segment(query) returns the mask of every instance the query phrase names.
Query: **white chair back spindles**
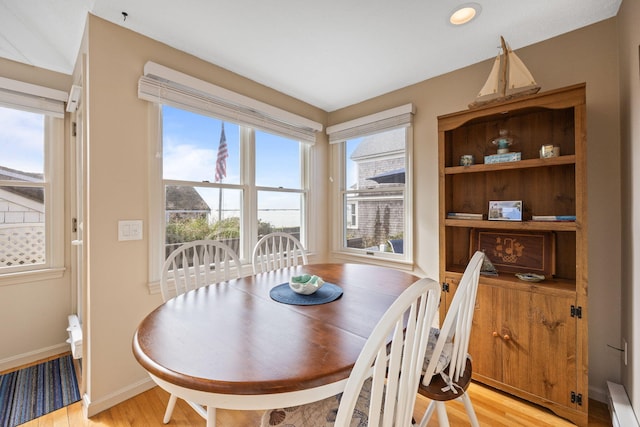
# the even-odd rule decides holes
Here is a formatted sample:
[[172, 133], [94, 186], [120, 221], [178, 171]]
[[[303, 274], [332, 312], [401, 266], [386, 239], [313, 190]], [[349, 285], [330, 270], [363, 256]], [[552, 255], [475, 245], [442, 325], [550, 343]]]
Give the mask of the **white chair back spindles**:
[[288, 233], [280, 232], [274, 232], [264, 236], [259, 240], [254, 249], [252, 258], [253, 262], [253, 269], [255, 274], [274, 270], [284, 268], [308, 264], [307, 256], [304, 248], [298, 239]]
[[183, 244], [171, 253], [164, 263], [161, 275], [161, 289], [164, 301], [193, 289], [239, 277], [241, 272], [239, 259], [234, 250], [222, 242], [211, 240], [200, 240]]

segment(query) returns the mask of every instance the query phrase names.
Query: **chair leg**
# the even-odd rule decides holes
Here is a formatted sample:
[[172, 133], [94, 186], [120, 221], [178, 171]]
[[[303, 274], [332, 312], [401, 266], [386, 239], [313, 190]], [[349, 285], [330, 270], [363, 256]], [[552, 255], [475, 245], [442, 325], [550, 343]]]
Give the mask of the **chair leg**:
[[439, 427], [448, 427], [450, 426], [448, 418], [446, 411], [446, 407], [444, 402], [436, 402], [436, 406], [438, 417]]
[[207, 410], [206, 427], [215, 427], [216, 425], [216, 408], [212, 406], [206, 406]]
[[435, 408], [435, 404], [436, 402], [432, 400], [429, 404], [421, 421], [419, 425], [419, 427], [426, 427], [427, 424], [431, 418], [432, 415]]
[[177, 396], [173, 394], [171, 394], [167, 406], [164, 417], [163, 422], [165, 424], [169, 423], [170, 420], [177, 400]]
[[465, 391], [461, 397], [462, 400], [464, 404], [467, 414], [471, 423], [472, 427], [479, 427], [479, 423], [471, 402], [471, 401], [467, 393]]

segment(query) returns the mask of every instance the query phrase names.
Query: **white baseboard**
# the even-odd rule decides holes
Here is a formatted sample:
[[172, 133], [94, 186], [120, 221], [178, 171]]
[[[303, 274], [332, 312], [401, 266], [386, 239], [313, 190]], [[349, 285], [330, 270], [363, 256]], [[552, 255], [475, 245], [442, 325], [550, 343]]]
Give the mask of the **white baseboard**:
[[608, 390], [598, 387], [589, 386], [589, 399], [592, 399], [603, 403], [608, 404]]
[[44, 359], [53, 356], [70, 351], [70, 346], [66, 343], [61, 343], [56, 345], [44, 348], [21, 354], [0, 360], [0, 371], [6, 371]]
[[608, 391], [609, 408], [611, 415], [613, 427], [638, 427], [640, 426], [623, 385], [607, 381]]
[[85, 417], [91, 417], [122, 402], [127, 400], [156, 386], [156, 384], [149, 378], [145, 379], [129, 385], [102, 398], [92, 401], [89, 396], [85, 394], [82, 399], [83, 403], [83, 412]]

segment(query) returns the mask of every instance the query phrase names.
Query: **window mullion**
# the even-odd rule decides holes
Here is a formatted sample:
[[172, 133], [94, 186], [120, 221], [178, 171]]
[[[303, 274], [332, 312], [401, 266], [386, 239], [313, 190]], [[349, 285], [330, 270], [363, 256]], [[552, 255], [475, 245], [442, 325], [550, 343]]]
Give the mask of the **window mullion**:
[[255, 169], [256, 165], [255, 152], [255, 131], [248, 127], [242, 127], [240, 134], [241, 166], [241, 183], [244, 187], [243, 198], [243, 205], [241, 219], [243, 242], [243, 251], [242, 258], [249, 260], [251, 254], [249, 248], [253, 248], [257, 241], [258, 229], [257, 206], [257, 190], [255, 184]]

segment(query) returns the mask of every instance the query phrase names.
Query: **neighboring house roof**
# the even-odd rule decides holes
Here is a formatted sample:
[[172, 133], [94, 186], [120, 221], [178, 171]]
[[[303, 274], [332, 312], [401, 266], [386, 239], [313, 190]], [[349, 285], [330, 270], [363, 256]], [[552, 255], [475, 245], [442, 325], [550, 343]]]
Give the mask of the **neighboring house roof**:
[[[39, 173], [33, 173], [16, 170], [4, 166], [0, 166], [0, 181], [43, 182], [43, 174]], [[44, 203], [44, 190], [40, 187], [35, 188], [33, 187], [21, 187], [18, 186], [14, 187], [3, 187], [3, 190], [20, 196], [35, 202]]]
[[211, 210], [209, 206], [200, 195], [193, 187], [185, 186], [166, 186], [166, 210], [193, 211], [205, 211], [210, 212]]
[[405, 183], [405, 168], [397, 169], [381, 173], [375, 176], [366, 179], [375, 181], [379, 184], [388, 183]]
[[355, 161], [360, 161], [369, 158], [374, 158], [383, 155], [387, 156], [396, 153], [403, 153], [405, 149], [405, 128], [399, 128], [387, 132], [379, 133], [364, 137], [360, 144], [355, 149], [351, 155], [351, 159]]

